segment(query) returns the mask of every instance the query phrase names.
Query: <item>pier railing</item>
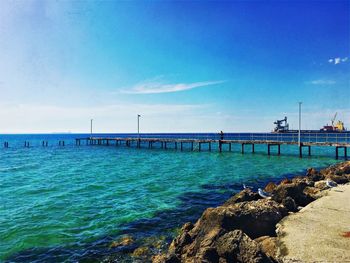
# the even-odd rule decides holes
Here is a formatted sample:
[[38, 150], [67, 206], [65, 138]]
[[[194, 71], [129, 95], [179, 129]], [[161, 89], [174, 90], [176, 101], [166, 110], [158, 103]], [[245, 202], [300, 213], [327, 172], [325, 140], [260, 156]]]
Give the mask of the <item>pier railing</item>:
[[[239, 140], [262, 141], [292, 142], [298, 142], [298, 133], [226, 133], [222, 136], [224, 140]], [[301, 142], [320, 143], [350, 143], [350, 133], [347, 132], [343, 133], [326, 133], [322, 132], [318, 133], [304, 132], [301, 135]], [[214, 140], [218, 140], [222, 139], [221, 134], [207, 133], [188, 133], [180, 134], [139, 134], [141, 135], [133, 134], [126, 134], [121, 137], [125, 137], [134, 138], [140, 136], [140, 138], [144, 138], [179, 139], [191, 139]]]

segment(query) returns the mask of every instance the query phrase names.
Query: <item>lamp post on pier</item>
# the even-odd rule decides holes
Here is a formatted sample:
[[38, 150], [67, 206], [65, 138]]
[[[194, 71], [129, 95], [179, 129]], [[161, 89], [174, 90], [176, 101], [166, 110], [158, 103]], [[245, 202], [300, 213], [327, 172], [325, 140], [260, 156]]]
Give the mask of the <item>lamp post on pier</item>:
[[91, 119], [90, 122], [90, 139], [92, 139], [93, 125], [93, 119]]
[[300, 148], [301, 146], [301, 108], [302, 102], [299, 102], [299, 123], [298, 138], [298, 144]]
[[137, 116], [137, 125], [138, 139], [138, 147], [140, 147], [140, 127], [139, 122], [140, 124], [140, 119], [141, 115], [139, 113]]

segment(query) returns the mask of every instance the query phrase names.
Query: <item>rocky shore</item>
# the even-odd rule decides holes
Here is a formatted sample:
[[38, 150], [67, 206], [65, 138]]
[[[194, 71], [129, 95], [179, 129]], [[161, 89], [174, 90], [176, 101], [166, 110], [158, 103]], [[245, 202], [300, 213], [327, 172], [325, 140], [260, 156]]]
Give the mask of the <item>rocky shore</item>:
[[317, 199], [327, 194], [330, 184], [345, 184], [350, 182], [350, 160], [318, 171], [312, 168], [308, 169], [306, 175], [283, 180], [279, 184], [269, 183], [263, 191], [270, 197], [265, 198], [247, 188], [233, 196], [222, 205], [215, 208], [207, 208], [195, 224], [189, 223], [184, 224], [179, 234], [171, 243], [166, 253], [157, 255], [152, 258], [153, 263], [202, 262], [217, 262], [221, 263], [228, 262], [283, 262], [283, 248], [276, 233], [276, 225], [286, 216], [295, 214], [301, 209]]

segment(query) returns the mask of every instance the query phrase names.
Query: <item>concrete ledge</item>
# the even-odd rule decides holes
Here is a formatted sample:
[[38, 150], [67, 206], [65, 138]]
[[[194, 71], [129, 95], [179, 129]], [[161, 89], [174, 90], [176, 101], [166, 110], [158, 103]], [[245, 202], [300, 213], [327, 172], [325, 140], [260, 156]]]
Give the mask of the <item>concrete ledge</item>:
[[350, 231], [350, 185], [346, 184], [328, 190], [325, 196], [311, 203], [297, 213], [285, 217], [277, 226], [278, 244], [279, 244], [278, 255], [282, 262], [350, 262], [350, 237], [345, 237], [344, 234]]

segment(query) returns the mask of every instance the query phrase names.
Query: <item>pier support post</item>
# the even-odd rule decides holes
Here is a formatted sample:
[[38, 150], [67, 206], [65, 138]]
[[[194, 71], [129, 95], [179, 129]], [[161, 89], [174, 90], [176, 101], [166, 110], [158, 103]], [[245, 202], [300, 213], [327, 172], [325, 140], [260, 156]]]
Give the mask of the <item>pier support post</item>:
[[336, 146], [336, 159], [340, 158], [339, 157], [338, 150], [338, 146]]
[[348, 149], [345, 145], [344, 150], [344, 156], [346, 160], [348, 157]]
[[229, 151], [231, 152], [232, 147], [230, 142], [229, 144]]
[[281, 148], [281, 145], [279, 143], [278, 146], [278, 155], [282, 154], [281, 153], [281, 149], [280, 151]]
[[201, 142], [199, 142], [198, 145], [198, 150], [201, 151]]
[[344, 156], [346, 160], [347, 158], [347, 147], [344, 147]]
[[244, 154], [244, 145], [246, 144], [242, 143], [241, 148], [241, 153]]
[[211, 142], [209, 142], [208, 145], [209, 151], [211, 151]]
[[308, 155], [311, 156], [311, 146], [309, 144], [308, 149]]
[[177, 149], [177, 142], [175, 142], [175, 149]]
[[223, 141], [219, 140], [219, 152], [222, 152], [222, 142]]
[[255, 146], [256, 145], [252, 144], [252, 153], [255, 153]]
[[194, 148], [194, 143], [192, 141], [191, 143], [191, 148], [192, 152]]
[[183, 151], [183, 142], [180, 142], [180, 150]]
[[268, 155], [270, 155], [270, 146], [272, 145], [268, 144]]
[[299, 148], [299, 157], [302, 158], [302, 145], [300, 145]]

